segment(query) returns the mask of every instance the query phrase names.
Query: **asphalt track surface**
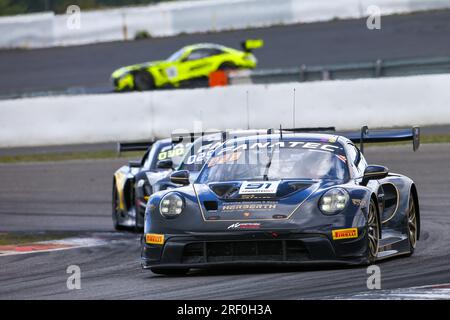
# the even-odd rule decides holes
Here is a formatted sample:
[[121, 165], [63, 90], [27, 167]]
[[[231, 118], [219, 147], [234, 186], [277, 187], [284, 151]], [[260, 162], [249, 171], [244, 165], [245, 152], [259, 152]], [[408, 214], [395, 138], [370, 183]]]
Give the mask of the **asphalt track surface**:
[[147, 61], [165, 59], [173, 52], [184, 45], [201, 42], [214, 42], [238, 48], [240, 41], [249, 38], [264, 38], [265, 47], [256, 51], [260, 68], [294, 67], [303, 64], [309, 65], [359, 62], [398, 58], [437, 56], [450, 54], [450, 42], [447, 37], [450, 32], [450, 10], [382, 17], [381, 30], [367, 30], [365, 19], [337, 21], [321, 23], [303, 24], [204, 34], [181, 35], [174, 37], [122, 42], [103, 43], [90, 45], [29, 50], [0, 50], [0, 95], [38, 91], [71, 89], [75, 91], [81, 87], [95, 91], [110, 90], [109, 76], [114, 69], [126, 65]]
[[[0, 299], [290, 299], [343, 297], [368, 291], [366, 286], [367, 276], [366, 267], [338, 268], [296, 268], [246, 269], [203, 271], [194, 271], [183, 277], [171, 277], [159, 276], [139, 268], [139, 234], [112, 232], [110, 213], [110, 187], [112, 173], [124, 160], [70, 161], [57, 163], [11, 164], [0, 165], [0, 231], [13, 230], [77, 230], [81, 232], [94, 232], [115, 238], [120, 237], [121, 241], [111, 241], [108, 245], [62, 251], [0, 257]], [[369, 162], [387, 165], [392, 171], [408, 175], [416, 181], [420, 195], [422, 226], [422, 234], [414, 255], [408, 258], [398, 258], [380, 262], [382, 289], [392, 289], [435, 284], [450, 283], [450, 252], [447, 247], [450, 242], [450, 197], [450, 144], [427, 144], [414, 154], [410, 146], [392, 146], [367, 148], [366, 155]], [[81, 267], [81, 290], [68, 290], [66, 268], [73, 263]]]

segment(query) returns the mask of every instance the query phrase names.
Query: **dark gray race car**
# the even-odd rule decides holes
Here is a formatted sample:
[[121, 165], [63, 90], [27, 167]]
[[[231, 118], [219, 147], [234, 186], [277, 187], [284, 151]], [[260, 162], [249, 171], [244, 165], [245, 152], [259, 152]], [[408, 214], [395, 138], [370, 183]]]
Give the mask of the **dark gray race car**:
[[215, 266], [255, 265], [354, 264], [369, 264], [379, 260], [399, 255], [409, 255], [413, 253], [420, 233], [420, 214], [418, 194], [415, 183], [404, 175], [392, 173], [384, 166], [368, 165], [360, 149], [353, 143], [363, 140], [367, 142], [414, 140], [414, 150], [419, 146], [419, 129], [411, 130], [375, 131], [368, 133], [342, 135], [316, 134], [292, 134], [283, 133], [231, 139], [215, 150], [200, 172], [194, 183], [190, 184], [189, 171], [178, 171], [171, 174], [171, 181], [187, 186], [178, 189], [154, 193], [147, 204], [144, 235], [142, 243], [142, 266], [161, 274], [184, 273], [191, 268], [203, 268]]
[[131, 161], [126, 165], [118, 169], [114, 174], [112, 190], [112, 216], [113, 224], [116, 230], [131, 229], [142, 229], [146, 203], [150, 195], [153, 191], [153, 184], [167, 176], [172, 172], [173, 168], [178, 166], [185, 152], [184, 144], [173, 144], [171, 138], [156, 141], [153, 143], [131, 143], [119, 144], [119, 151], [136, 151], [147, 150], [140, 161]]

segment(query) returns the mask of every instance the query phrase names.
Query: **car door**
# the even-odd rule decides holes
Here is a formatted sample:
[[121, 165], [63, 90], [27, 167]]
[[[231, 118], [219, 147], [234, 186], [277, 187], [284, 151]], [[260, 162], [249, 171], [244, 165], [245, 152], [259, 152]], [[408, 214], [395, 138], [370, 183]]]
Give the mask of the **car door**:
[[216, 70], [217, 66], [217, 62], [214, 58], [222, 53], [222, 51], [218, 49], [212, 48], [198, 48], [193, 50], [179, 63], [178, 68], [178, 76], [177, 80], [182, 81], [202, 77], [206, 77], [212, 72]]

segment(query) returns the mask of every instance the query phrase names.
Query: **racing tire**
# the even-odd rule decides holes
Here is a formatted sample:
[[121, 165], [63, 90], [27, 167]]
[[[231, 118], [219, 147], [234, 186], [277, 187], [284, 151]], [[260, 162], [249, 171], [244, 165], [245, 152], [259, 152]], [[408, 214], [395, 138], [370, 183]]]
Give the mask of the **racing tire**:
[[119, 223], [119, 217], [120, 213], [118, 209], [119, 205], [118, 192], [116, 187], [114, 183], [113, 186], [112, 205], [112, 214], [113, 226], [116, 231], [122, 231], [127, 229]]
[[154, 80], [152, 76], [149, 72], [143, 71], [139, 71], [134, 74], [134, 86], [135, 90], [142, 91], [146, 91], [154, 89]]
[[378, 253], [379, 248], [380, 232], [380, 221], [378, 213], [377, 205], [373, 199], [371, 199], [370, 204], [368, 209], [367, 222], [367, 263], [372, 264], [376, 261]]
[[144, 211], [142, 215], [141, 212], [142, 209], [138, 208], [136, 204], [136, 210], [135, 225], [134, 230], [137, 232], [143, 232], [145, 223], [145, 213]]
[[230, 62], [225, 62], [221, 64], [218, 69], [219, 70], [227, 71], [234, 70], [238, 69], [238, 68], [234, 63]]
[[407, 212], [407, 228], [409, 245], [410, 249], [409, 256], [413, 254], [414, 253], [417, 242], [418, 234], [418, 222], [417, 215], [416, 204], [414, 200], [414, 196], [411, 192], [409, 199], [408, 207]]
[[153, 273], [162, 275], [173, 276], [179, 276], [187, 274], [189, 271], [189, 269], [187, 268], [179, 268], [181, 269], [175, 268], [167, 268], [151, 267], [150, 269]]

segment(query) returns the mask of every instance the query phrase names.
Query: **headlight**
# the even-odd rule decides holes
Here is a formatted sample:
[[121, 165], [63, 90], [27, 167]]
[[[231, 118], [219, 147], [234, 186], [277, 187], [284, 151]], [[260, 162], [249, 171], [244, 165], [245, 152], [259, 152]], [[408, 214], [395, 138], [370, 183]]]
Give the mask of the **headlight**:
[[338, 213], [345, 209], [349, 199], [349, 195], [347, 191], [343, 189], [339, 188], [334, 188], [327, 191], [321, 198], [319, 203], [319, 207], [322, 212], [329, 215]]
[[184, 206], [184, 199], [177, 194], [172, 192], [167, 194], [162, 198], [162, 199], [160, 203], [160, 212], [163, 217], [168, 218], [174, 218], [181, 214], [183, 210]]
[[138, 189], [139, 188], [142, 188], [144, 186], [145, 182], [145, 180], [141, 179], [140, 179], [137, 184]]
[[144, 179], [140, 179], [137, 184], [137, 192], [136, 192], [138, 197], [141, 197], [145, 199], [146, 196], [148, 198], [153, 192], [152, 193], [152, 188]]

